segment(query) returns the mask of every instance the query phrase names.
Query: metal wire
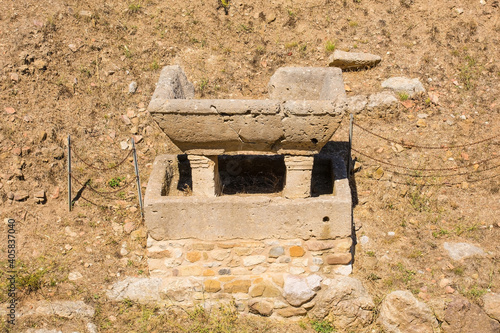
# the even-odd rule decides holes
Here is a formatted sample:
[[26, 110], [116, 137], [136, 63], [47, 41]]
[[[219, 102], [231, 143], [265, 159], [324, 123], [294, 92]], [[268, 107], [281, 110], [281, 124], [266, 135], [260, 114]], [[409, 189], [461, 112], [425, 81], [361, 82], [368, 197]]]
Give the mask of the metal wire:
[[416, 145], [404, 142], [404, 140], [398, 141], [391, 139], [387, 138], [383, 136], [373, 132], [359, 125], [355, 122], [353, 122], [353, 125], [366, 132], [381, 139], [397, 144], [400, 144], [406, 147], [418, 148], [425, 149], [448, 149], [463, 148], [483, 143], [494, 139], [500, 136], [500, 134], [484, 139], [479, 141], [461, 145], [449, 146], [424, 146]]
[[113, 200], [117, 198], [113, 198], [106, 195], [111, 194], [117, 193], [121, 191], [129, 186], [134, 182], [130, 181], [125, 185], [115, 190], [106, 192], [104, 191], [99, 191], [94, 188], [89, 184], [85, 183], [83, 183], [76, 178], [75, 176], [71, 175], [71, 178], [79, 185], [83, 187], [88, 188], [93, 192], [105, 198]]
[[[455, 182], [427, 183], [419, 183], [417, 184], [405, 182], [400, 182], [389, 179], [378, 179], [367, 177], [359, 177], [359, 178], [368, 180], [373, 181], [389, 181], [395, 184], [401, 185], [428, 186], [441, 186], [445, 185], [449, 186], [460, 185], [464, 182]], [[491, 177], [486, 177], [465, 181], [468, 183], [474, 183], [492, 179], [496, 178], [500, 176], [500, 174], [496, 174]]]
[[111, 170], [116, 168], [120, 166], [129, 158], [133, 151], [134, 150], [130, 150], [124, 158], [117, 164], [111, 167], [107, 168], [101, 168], [93, 166], [92, 164], [81, 157], [74, 149], [75, 148], [71, 148], [71, 150], [75, 156], [76, 157], [87, 166], [90, 168], [101, 171]]
[[[412, 177], [418, 178], [422, 178], [443, 177], [450, 177], [466, 175], [470, 175], [473, 173], [471, 172], [464, 172], [452, 174], [435, 175], [418, 175], [388, 170], [391, 172], [395, 174]], [[491, 170], [500, 167], [500, 164], [496, 165], [488, 168], [474, 171], [474, 173], [479, 173]]]
[[353, 151], [363, 156], [373, 160], [382, 164], [385, 164], [394, 167], [398, 168], [411, 170], [416, 171], [421, 171], [425, 172], [430, 171], [447, 171], [470, 167], [475, 165], [478, 164], [482, 164], [492, 160], [496, 159], [500, 156], [496, 156], [483, 160], [480, 161], [476, 163], [471, 163], [466, 165], [446, 168], [426, 168], [428, 169], [420, 168], [414, 168], [406, 166], [402, 166], [398, 165], [378, 159], [362, 152], [355, 149], [356, 148], [351, 148], [352, 150]]

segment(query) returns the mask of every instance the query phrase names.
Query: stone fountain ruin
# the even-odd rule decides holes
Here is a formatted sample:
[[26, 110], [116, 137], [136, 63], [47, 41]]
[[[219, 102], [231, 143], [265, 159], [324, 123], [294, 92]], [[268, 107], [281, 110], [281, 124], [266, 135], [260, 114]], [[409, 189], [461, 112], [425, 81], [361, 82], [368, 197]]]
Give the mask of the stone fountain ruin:
[[151, 277], [161, 279], [159, 290], [163, 301], [184, 305], [204, 304], [233, 301], [238, 310], [268, 316], [290, 317], [303, 315], [314, 308], [324, 286], [321, 282], [335, 274], [348, 275], [352, 269], [351, 196], [345, 163], [341, 154], [319, 154], [338, 127], [347, 107], [341, 70], [337, 68], [280, 68], [272, 77], [269, 84], [270, 100], [194, 100], [194, 88], [179, 66], [168, 66], [163, 69], [148, 110], [163, 131], [184, 155], [161, 155], [156, 158], [145, 195], [145, 221], [148, 231], [148, 262]]

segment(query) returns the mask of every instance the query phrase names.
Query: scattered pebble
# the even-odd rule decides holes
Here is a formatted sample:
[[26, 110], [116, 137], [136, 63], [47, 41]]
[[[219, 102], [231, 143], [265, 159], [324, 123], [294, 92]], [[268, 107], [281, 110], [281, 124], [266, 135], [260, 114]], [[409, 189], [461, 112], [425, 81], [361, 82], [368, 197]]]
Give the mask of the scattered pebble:
[[7, 114], [12, 114], [16, 113], [15, 109], [11, 107], [5, 107], [4, 109]]
[[129, 148], [129, 144], [125, 141], [121, 141], [123, 142], [120, 142], [120, 148], [123, 150], [125, 150]]
[[68, 279], [71, 281], [75, 281], [79, 279], [83, 278], [83, 275], [77, 271], [73, 271], [75, 272], [70, 272], [68, 276]]
[[131, 94], [135, 93], [137, 90], [137, 83], [134, 81], [132, 81], [129, 85], [128, 92]]
[[417, 127], [426, 127], [428, 126], [426, 120], [424, 119], [419, 119], [416, 123]]
[[451, 286], [446, 286], [445, 288], [445, 292], [448, 294], [453, 294], [455, 292], [455, 288], [454, 290]]
[[395, 236], [395, 232], [391, 231], [386, 233], [388, 234], [387, 235], [390, 237], [394, 237]]

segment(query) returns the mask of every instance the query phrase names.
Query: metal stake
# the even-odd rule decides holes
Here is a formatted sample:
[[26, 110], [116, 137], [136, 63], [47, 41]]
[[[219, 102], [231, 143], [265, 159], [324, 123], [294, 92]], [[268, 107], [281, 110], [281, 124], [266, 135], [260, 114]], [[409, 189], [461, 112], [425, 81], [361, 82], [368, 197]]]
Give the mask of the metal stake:
[[68, 135], [68, 151], [67, 155], [68, 173], [68, 200], [69, 210], [71, 213], [72, 209], [72, 191], [71, 172], [71, 144], [70, 135]]
[[349, 134], [349, 138], [348, 157], [348, 170], [347, 168], [348, 173], [348, 177], [350, 177], [352, 173], [352, 160], [351, 151], [352, 145], [353, 127], [353, 115], [351, 112], [350, 117]]
[[135, 171], [137, 184], [138, 193], [140, 208], [141, 213], [141, 217], [144, 217], [143, 208], [142, 196], [140, 180], [139, 175], [138, 165], [137, 160], [135, 144], [134, 138], [132, 138], [131, 141], [132, 141], [132, 145], [134, 162]]

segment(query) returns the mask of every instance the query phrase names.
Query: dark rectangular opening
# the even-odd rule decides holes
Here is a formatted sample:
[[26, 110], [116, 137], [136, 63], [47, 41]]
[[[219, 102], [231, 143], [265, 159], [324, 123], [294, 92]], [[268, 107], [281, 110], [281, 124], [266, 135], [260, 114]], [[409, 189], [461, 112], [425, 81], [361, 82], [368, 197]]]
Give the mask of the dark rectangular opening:
[[332, 161], [330, 156], [315, 155], [313, 165], [311, 181], [311, 196], [316, 197], [322, 195], [333, 194], [333, 188], [334, 184], [333, 179], [333, 174]]
[[192, 188], [192, 176], [190, 163], [188, 158], [186, 154], [182, 155], [178, 155], [179, 181], [178, 179], [177, 190], [180, 191], [185, 192], [189, 192]]
[[265, 194], [278, 193], [282, 192], [285, 184], [286, 169], [284, 161], [284, 156], [276, 155], [221, 155], [218, 160], [218, 167], [222, 190], [222, 194], [230, 195], [237, 194]]

